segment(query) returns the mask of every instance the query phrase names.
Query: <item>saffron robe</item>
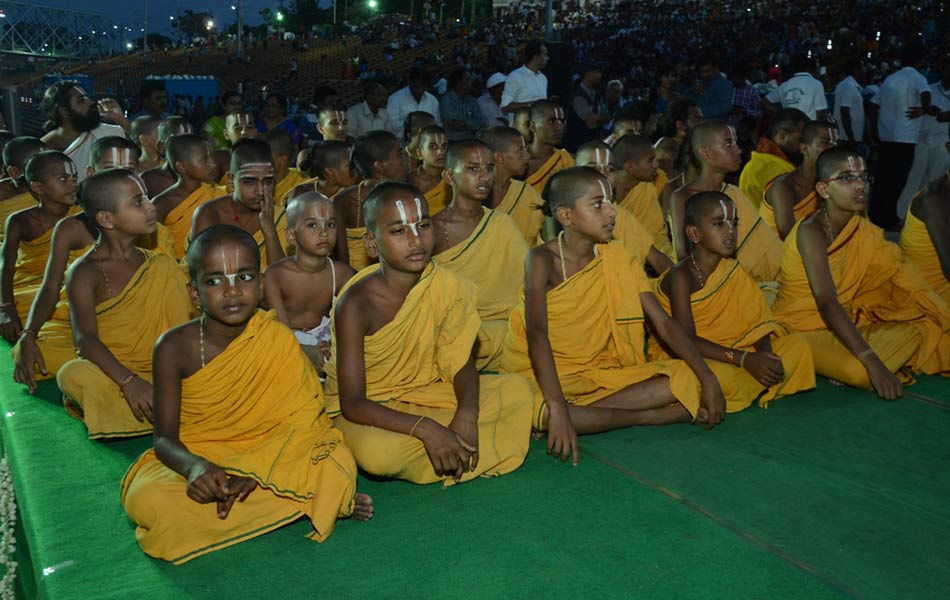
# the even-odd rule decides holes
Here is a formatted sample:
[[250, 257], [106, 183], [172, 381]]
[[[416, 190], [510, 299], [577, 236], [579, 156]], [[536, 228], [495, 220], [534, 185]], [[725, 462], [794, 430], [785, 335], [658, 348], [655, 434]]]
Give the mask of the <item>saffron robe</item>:
[[750, 159], [741, 172], [739, 180], [739, 188], [747, 197], [757, 209], [762, 203], [766, 189], [766, 184], [783, 174], [793, 171], [795, 166], [788, 161], [781, 149], [769, 139], [763, 135], [756, 150], [752, 151]]
[[[152, 351], [157, 338], [167, 330], [189, 320], [193, 306], [186, 288], [186, 278], [175, 261], [167, 256], [143, 250], [145, 260], [118, 294], [95, 307], [99, 338], [120, 363], [146, 382], [152, 380]], [[62, 392], [67, 413], [85, 423], [90, 438], [127, 437], [147, 434], [152, 431], [151, 424], [135, 418], [117, 383], [111, 379], [94, 363], [84, 358], [77, 358], [63, 365], [57, 373], [57, 381]]]
[[[819, 209], [818, 194], [813, 189], [813, 191], [797, 202], [793, 207], [794, 222], [798, 222]], [[766, 195], [768, 191], [775, 183], [777, 179], [771, 181], [766, 184], [764, 196], [759, 208], [759, 215], [763, 220], [777, 235], [779, 234], [774, 211], [774, 207], [770, 204]]]
[[279, 182], [275, 186], [275, 192], [274, 196], [276, 209], [278, 211], [282, 210], [286, 205], [290, 194], [296, 186], [311, 179], [308, 175], [303, 173], [298, 168], [290, 168], [287, 175]]
[[505, 214], [483, 207], [483, 217], [470, 236], [454, 246], [433, 257], [436, 263], [473, 283], [476, 290], [476, 306], [481, 323], [477, 338], [476, 368], [480, 369], [495, 369], [507, 327], [508, 314], [517, 302], [520, 289], [524, 280], [524, 264], [529, 248], [513, 220]]
[[659, 192], [661, 188], [657, 188], [654, 182], [644, 181], [634, 186], [619, 203], [619, 206], [626, 209], [644, 225], [651, 235], [652, 243], [659, 251], [671, 257], [675, 257], [672, 244], [668, 235], [667, 228], [659, 201]]
[[424, 194], [424, 196], [427, 202], [430, 216], [434, 215], [443, 210], [450, 202], [452, 198], [452, 188], [442, 179], [439, 183]]
[[551, 176], [561, 170], [574, 166], [575, 162], [571, 154], [566, 149], [555, 149], [554, 153], [550, 156], [548, 160], [526, 178], [526, 182], [530, 185], [534, 187], [539, 194], [543, 193], [544, 187]]
[[899, 243], [905, 259], [916, 267], [928, 285], [942, 297], [946, 302], [950, 302], [950, 282], [945, 275], [939, 258], [925, 223], [912, 214], [912, 205], [907, 214], [900, 238]]
[[[548, 334], [561, 387], [567, 402], [577, 405], [590, 405], [620, 390], [658, 375], [667, 375], [675, 398], [695, 417], [700, 405], [700, 383], [684, 361], [676, 360], [646, 362], [645, 318], [638, 294], [653, 291], [643, 268], [620, 242], [598, 245], [599, 253], [587, 266], [547, 293]], [[541, 430], [543, 426], [544, 401], [529, 360], [524, 295], [511, 314], [501, 359], [501, 371], [523, 374], [532, 384], [534, 399], [532, 420], [535, 428]]]
[[164, 221], [164, 225], [170, 233], [174, 241], [174, 259], [181, 260], [184, 256], [192, 224], [192, 218], [194, 213], [202, 204], [213, 199], [227, 194], [226, 189], [208, 184], [203, 184], [169, 211]]
[[534, 245], [537, 240], [543, 226], [544, 216], [540, 209], [543, 204], [543, 200], [537, 190], [526, 182], [512, 179], [509, 187], [501, 202], [494, 210], [507, 213], [515, 222], [522, 234], [526, 242], [530, 245]]
[[[55, 225], [35, 239], [30, 241], [21, 239], [18, 245], [16, 262], [13, 279], [13, 287], [16, 310], [21, 322], [25, 324], [33, 301], [41, 286], [44, 276], [51, 248], [51, 240]], [[73, 206], [69, 210], [65, 218], [78, 214], [82, 210], [77, 206]], [[67, 268], [78, 256], [75, 254], [67, 263]]]
[[5, 200], [0, 201], [0, 230], [0, 242], [1, 244], [5, 236], [7, 219], [14, 213], [37, 205], [37, 200], [28, 190]]
[[[36, 368], [33, 376], [38, 380], [55, 377], [58, 371], [63, 365], [77, 356], [71, 325], [69, 310], [64, 286], [60, 291], [60, 296], [53, 313], [49, 320], [40, 328], [36, 340], [48, 372], [45, 376]], [[92, 248], [91, 243], [89, 246], [70, 252], [67, 263], [68, 266]], [[16, 345], [11, 353], [14, 362], [18, 359], [17, 349]]]
[[[840, 304], [851, 317], [861, 334], [885, 365], [905, 382], [911, 382], [913, 373], [946, 373], [950, 368], [950, 310], [944, 300], [926, 284], [917, 270], [904, 264], [898, 246], [885, 240], [883, 231], [866, 218], [854, 215], [827, 249], [829, 265]], [[824, 322], [811, 292], [797, 238], [799, 221], [786, 239], [779, 279], [779, 294], [772, 308], [777, 320], [790, 332], [803, 332], [812, 348], [817, 373], [856, 387], [870, 388], [869, 378], [861, 362], [846, 349]]]
[[228, 475], [249, 477], [259, 484], [243, 502], [235, 502], [226, 520], [217, 518], [216, 503], [200, 504], [187, 497], [187, 480], [160, 462], [151, 448], [138, 458], [123, 477], [120, 496], [123, 507], [136, 524], [136, 538], [145, 554], [178, 564], [265, 533], [304, 516], [314, 528], [306, 537], [322, 542], [331, 534], [337, 518], [351, 514], [356, 486], [356, 465], [339, 431], [330, 424], [318, 378], [291, 331], [275, 319], [273, 312], [257, 311], [242, 333], [219, 355], [181, 383], [180, 441], [193, 453], [221, 467]]
[[[444, 426], [450, 425], [458, 407], [452, 381], [469, 359], [480, 326], [472, 284], [436, 263], [429, 264], [393, 319], [372, 335], [364, 337], [366, 398], [404, 413], [429, 417]], [[479, 375], [479, 461], [476, 469], [463, 475], [462, 482], [481, 476], [496, 476], [515, 471], [522, 463], [529, 446], [531, 398], [528, 382], [518, 375]], [[452, 478], [436, 476], [421, 440], [404, 434], [350, 422], [340, 413], [336, 350], [338, 346], [335, 326], [330, 358], [325, 367], [327, 376], [325, 387], [328, 411], [343, 434], [360, 467], [375, 475], [402, 479], [421, 484], [442, 481], [446, 486], [455, 482]], [[378, 266], [359, 271], [343, 289], [375, 273]]]
[[[726, 412], [735, 412], [745, 409], [757, 399], [759, 406], [765, 408], [771, 400], [815, 387], [815, 373], [811, 350], [806, 340], [797, 334], [786, 335], [774, 318], [765, 299], [758, 286], [737, 261], [723, 258], [707, 278], [704, 287], [690, 294], [690, 304], [696, 335], [722, 346], [735, 349], [735, 364], [730, 364], [716, 360], [706, 359], [707, 364], [718, 378], [726, 400]], [[781, 357], [786, 376], [783, 381], [769, 388], [765, 387], [746, 370], [737, 366], [743, 351], [755, 352], [754, 343], [770, 334], [773, 353]], [[661, 305], [668, 314], [672, 314], [670, 298], [662, 291], [661, 285], [668, 272], [656, 280], [656, 295]], [[650, 338], [650, 359], [665, 359], [671, 356], [655, 338]]]

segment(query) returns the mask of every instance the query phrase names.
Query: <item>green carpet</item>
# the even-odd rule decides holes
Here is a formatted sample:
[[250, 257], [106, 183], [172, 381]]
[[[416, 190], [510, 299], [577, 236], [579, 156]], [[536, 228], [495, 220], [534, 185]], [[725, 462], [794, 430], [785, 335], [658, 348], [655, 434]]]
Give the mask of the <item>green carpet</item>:
[[222, 598], [263, 594], [305, 597], [572, 598], [582, 597], [702, 599], [944, 598], [950, 585], [945, 536], [950, 529], [950, 455], [944, 442], [950, 419], [950, 381], [927, 377], [908, 390], [920, 396], [885, 404], [868, 393], [821, 384], [819, 390], [731, 416], [712, 433], [690, 425], [626, 430], [582, 439], [583, 455], [578, 469], [546, 457], [543, 442], [534, 442], [524, 468], [509, 476], [447, 488], [360, 479], [360, 488], [373, 495], [378, 516], [369, 523], [342, 521], [328, 541], [320, 545], [303, 538], [309, 526], [302, 522], [177, 567], [145, 557], [134, 542], [133, 528], [118, 502], [118, 481], [133, 458], [150, 444], [148, 439], [101, 443], [87, 441], [82, 425], [64, 414], [53, 382], [44, 383], [37, 398], [12, 383], [8, 359], [0, 363], [0, 410], [4, 445], [13, 465], [25, 543], [18, 558], [21, 596], [51, 598]]

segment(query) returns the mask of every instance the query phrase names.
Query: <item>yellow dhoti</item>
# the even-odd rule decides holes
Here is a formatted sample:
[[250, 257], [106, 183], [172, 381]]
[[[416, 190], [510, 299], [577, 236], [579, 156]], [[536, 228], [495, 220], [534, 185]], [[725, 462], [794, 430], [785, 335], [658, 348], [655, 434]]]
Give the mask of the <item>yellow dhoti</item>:
[[[926, 284], [917, 270], [903, 262], [899, 247], [884, 239], [883, 231], [866, 218], [854, 215], [827, 249], [829, 265], [836, 289], [838, 302], [850, 316], [864, 338], [885, 364], [906, 383], [911, 382], [913, 373], [933, 374], [950, 372], [950, 310], [944, 300]], [[870, 388], [870, 382], [863, 366], [837, 339], [824, 322], [812, 295], [797, 239], [799, 222], [786, 239], [779, 282], [779, 294], [772, 309], [777, 319], [790, 332], [803, 332], [811, 347], [817, 373], [859, 387]]]
[[[60, 292], [60, 296], [53, 313], [49, 320], [40, 328], [36, 341], [44, 360], [47, 371], [46, 376], [36, 369], [34, 375], [37, 380], [41, 380], [55, 377], [59, 369], [70, 360], [76, 359], [77, 355], [72, 332], [69, 310], [64, 287]], [[71, 264], [90, 249], [91, 245], [69, 253], [67, 265]], [[14, 361], [18, 360], [15, 346], [12, 355]]]
[[[548, 334], [561, 387], [566, 400], [571, 404], [590, 405], [632, 385], [660, 375], [667, 376], [674, 396], [695, 418], [700, 404], [700, 382], [682, 360], [646, 362], [644, 317], [639, 293], [653, 291], [642, 267], [620, 242], [598, 245], [599, 254], [583, 269], [547, 293]], [[524, 297], [512, 312], [501, 358], [502, 371], [523, 374], [532, 384], [534, 394], [533, 421], [534, 427], [541, 430], [544, 402], [529, 360]]]
[[0, 202], [0, 231], [0, 242], [3, 241], [6, 230], [6, 222], [10, 215], [14, 213], [37, 205], [37, 200], [28, 190]]
[[536, 171], [532, 173], [526, 178], [526, 182], [533, 187], [539, 194], [543, 193], [544, 188], [548, 180], [556, 173], [561, 170], [574, 166], [575, 162], [570, 153], [564, 149], [556, 149], [546, 162], [541, 165]]
[[[22, 323], [26, 323], [32, 303], [42, 284], [51, 248], [50, 243], [55, 226], [50, 228], [39, 237], [29, 241], [22, 238], [18, 244], [17, 259], [14, 271], [13, 284], [14, 297], [17, 313]], [[81, 210], [78, 206], [70, 207], [67, 217], [77, 214]], [[67, 266], [75, 259], [71, 256]]]
[[[346, 243], [348, 248], [349, 264], [354, 270], [359, 271], [373, 263], [377, 262], [375, 258], [371, 260], [366, 251], [363, 239], [366, 229], [365, 227], [350, 228], [348, 226], [345, 230]], [[336, 243], [340, 243], [339, 239]]]
[[529, 249], [515, 223], [506, 214], [483, 207], [483, 217], [470, 236], [452, 247], [433, 257], [433, 261], [473, 283], [476, 291], [478, 313], [482, 324], [477, 337], [476, 367], [480, 370], [496, 368], [507, 326], [508, 314], [518, 300], [519, 291], [524, 281], [524, 261]]
[[944, 272], [926, 224], [913, 215], [913, 204], [908, 211], [899, 242], [904, 258], [915, 266], [929, 286], [941, 296], [946, 302], [950, 302], [950, 282]]
[[[433, 262], [409, 293], [394, 319], [374, 334], [364, 338], [366, 374], [366, 398], [402, 412], [428, 416], [445, 426], [452, 420], [458, 407], [452, 381], [469, 359], [479, 328], [472, 284]], [[479, 377], [479, 463], [474, 472], [466, 472], [462, 480], [467, 481], [476, 477], [501, 475], [513, 471], [523, 462], [529, 445], [531, 393], [527, 382], [519, 375], [484, 375]], [[333, 354], [326, 366], [326, 387], [328, 410], [345, 437], [360, 467], [376, 475], [401, 478], [416, 483], [443, 481], [446, 485], [453, 483], [452, 479], [436, 475], [420, 440], [406, 435], [350, 422], [340, 415], [336, 357], [337, 341], [332, 341]], [[376, 272], [376, 268], [366, 268], [351, 279], [347, 286]]]
[[500, 204], [494, 210], [507, 213], [515, 222], [529, 246], [535, 244], [543, 226], [544, 216], [540, 209], [543, 204], [543, 200], [537, 190], [526, 182], [518, 180], [511, 180], [510, 185]]
[[[190, 317], [192, 306], [186, 288], [186, 279], [176, 263], [170, 257], [145, 251], [146, 259], [120, 293], [95, 307], [99, 338], [120, 363], [142, 379], [152, 382], [152, 349], [159, 336], [167, 330], [184, 322]], [[127, 437], [150, 433], [153, 427], [146, 421], [140, 421], [135, 418], [117, 383], [104, 374], [96, 364], [84, 358], [69, 361], [58, 370], [57, 381], [62, 392], [67, 413], [85, 422], [90, 438]]]
[[735, 185], [725, 184], [723, 192], [733, 200], [737, 208], [736, 214], [739, 220], [736, 243], [735, 258], [756, 282], [770, 282], [775, 280], [778, 275], [782, 256], [782, 242], [774, 231], [767, 226], [750, 200]]
[[356, 486], [356, 465], [338, 430], [333, 428], [326, 414], [320, 384], [309, 361], [300, 350], [292, 332], [262, 310], [251, 319], [244, 332], [206, 366], [181, 382], [180, 439], [189, 451], [217, 465], [231, 475], [249, 477], [259, 485], [243, 502], [235, 502], [226, 520], [218, 519], [215, 503], [199, 504], [186, 496], [187, 480], [161, 463], [150, 449], [132, 465], [121, 482], [121, 504], [137, 525], [136, 538], [145, 553], [177, 564], [262, 534], [306, 516], [314, 527], [307, 537], [321, 542], [331, 534], [337, 518], [351, 514]]
[[[794, 222], [797, 223], [814, 212], [819, 208], [817, 192], [813, 191], [793, 205], [793, 210]], [[779, 233], [775, 215], [774, 208], [769, 201], [767, 196], [763, 194], [763, 199], [758, 208], [759, 214], [763, 220], [777, 236]], [[765, 190], [766, 195], [773, 184], [776, 182], [774, 180], [766, 184]]]
[[452, 189], [443, 178], [439, 183], [424, 194], [429, 210], [429, 215], [432, 216], [443, 210], [450, 202], [452, 198]]
[[624, 208], [640, 221], [649, 233], [652, 244], [661, 252], [672, 258], [675, 257], [659, 201], [659, 189], [653, 181], [645, 181], [635, 185], [619, 203], [619, 206]]
[[[737, 365], [707, 359], [707, 363], [718, 379], [726, 400], [726, 412], [735, 412], [745, 409], [758, 399], [758, 405], [764, 408], [771, 400], [813, 388], [815, 384], [815, 373], [811, 350], [805, 338], [798, 334], [785, 335], [774, 318], [759, 287], [735, 260], [722, 259], [715, 270], [707, 278], [704, 287], [690, 295], [690, 304], [696, 335], [716, 344], [736, 350], [735, 361], [739, 362], [741, 351], [755, 352], [753, 344], [767, 336], [771, 336], [772, 352], [782, 358], [785, 380], [767, 389], [747, 371]], [[654, 337], [650, 339], [650, 358], [666, 359], [670, 356]], [[662, 307], [671, 315], [671, 303], [660, 287], [667, 274], [657, 279], [656, 294]]]
[[181, 260], [184, 256], [192, 224], [192, 218], [195, 211], [204, 203], [227, 193], [226, 189], [208, 184], [203, 184], [177, 205], [169, 211], [164, 220], [164, 224], [173, 239], [174, 253], [174, 259]]
[[298, 168], [290, 168], [287, 175], [279, 182], [275, 186], [275, 192], [274, 196], [276, 209], [278, 212], [285, 208], [290, 194], [296, 186], [309, 180], [313, 180], [309, 176], [303, 173]]
[[764, 198], [766, 184], [783, 174], [793, 171], [795, 166], [785, 158], [784, 154], [776, 144], [766, 137], [762, 137], [757, 148], [752, 153], [749, 161], [742, 170], [739, 180], [739, 188], [757, 209], [761, 205]]

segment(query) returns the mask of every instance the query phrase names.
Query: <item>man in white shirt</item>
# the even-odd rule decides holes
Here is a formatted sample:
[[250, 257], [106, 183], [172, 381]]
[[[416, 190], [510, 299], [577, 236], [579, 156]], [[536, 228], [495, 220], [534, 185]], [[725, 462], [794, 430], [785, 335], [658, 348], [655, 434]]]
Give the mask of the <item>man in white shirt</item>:
[[774, 105], [779, 105], [783, 108], [794, 108], [802, 111], [812, 120], [823, 120], [827, 113], [827, 103], [822, 84], [811, 73], [816, 70], [817, 61], [804, 54], [797, 54], [792, 59], [793, 76], [767, 95], [766, 99]]
[[[41, 107], [46, 119], [45, 127], [49, 130], [41, 139], [49, 148], [62, 151], [69, 156], [77, 167], [79, 182], [86, 178], [86, 168], [89, 164], [93, 143], [99, 138], [111, 136], [127, 137], [123, 127], [129, 126], [116, 100], [104, 100], [97, 103], [89, 98], [77, 81], [59, 81], [50, 86], [44, 94]], [[114, 125], [102, 122], [103, 115], [124, 125]], [[105, 114], [100, 114], [100, 107]]]
[[877, 106], [877, 119], [872, 121], [872, 136], [880, 139], [879, 152], [874, 187], [869, 213], [871, 220], [886, 230], [899, 228], [897, 204], [913, 163], [915, 148], [920, 138], [921, 116], [929, 109], [931, 102], [930, 88], [925, 78], [916, 68], [926, 54], [923, 44], [912, 39], [901, 50], [901, 63], [905, 66], [887, 77], [871, 102]]
[[346, 113], [349, 124], [349, 134], [355, 138], [375, 130], [383, 130], [392, 131], [393, 128], [384, 104], [388, 101], [385, 90], [380, 83], [372, 81], [368, 81], [363, 84], [364, 101], [349, 108]]
[[[864, 67], [858, 59], [854, 58], [848, 60], [844, 65], [844, 71], [848, 75], [837, 84], [834, 94], [834, 118], [838, 125], [838, 133], [841, 141], [859, 149], [863, 146], [863, 133], [865, 120], [862, 90], [859, 80], [863, 80]], [[867, 153], [861, 152], [866, 157]]]
[[508, 75], [500, 104], [502, 112], [507, 113], [510, 122], [515, 111], [523, 107], [528, 107], [535, 101], [547, 98], [547, 78], [541, 71], [546, 65], [548, 61], [548, 50], [545, 44], [539, 40], [532, 40], [526, 44], [524, 52], [525, 61], [522, 66], [514, 70]]
[[416, 111], [428, 112], [433, 115], [437, 124], [441, 125], [439, 104], [434, 95], [426, 91], [429, 81], [428, 75], [424, 69], [414, 66], [410, 71], [407, 86], [396, 91], [389, 98], [386, 108], [390, 121], [389, 130], [402, 139], [404, 122], [409, 114]]
[[944, 57], [940, 72], [941, 79], [929, 86], [931, 94], [931, 102], [929, 110], [921, 117], [920, 136], [914, 154], [914, 161], [907, 180], [898, 202], [897, 210], [899, 218], [904, 219], [913, 198], [922, 187], [945, 174], [950, 167], [950, 152], [948, 152], [948, 121], [950, 121], [950, 58]]
[[496, 72], [490, 76], [486, 84], [486, 90], [477, 100], [485, 121], [489, 127], [501, 125], [508, 126], [508, 117], [501, 111], [500, 104], [506, 84], [506, 76], [501, 73]]

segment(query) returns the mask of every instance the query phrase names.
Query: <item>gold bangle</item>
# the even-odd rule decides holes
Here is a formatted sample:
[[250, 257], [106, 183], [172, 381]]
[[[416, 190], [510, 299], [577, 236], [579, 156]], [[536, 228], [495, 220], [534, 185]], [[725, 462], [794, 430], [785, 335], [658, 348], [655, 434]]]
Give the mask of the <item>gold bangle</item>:
[[32, 329], [27, 328], [22, 330], [20, 336], [21, 339], [28, 334], [32, 334], [34, 338], [38, 338], [38, 335], [36, 331]]
[[872, 348], [868, 347], [863, 351], [858, 354], [857, 357], [859, 360], [864, 358], [865, 357], [870, 355], [874, 352]]
[[409, 435], [410, 437], [414, 437], [414, 432], [416, 428], [421, 422], [425, 417], [426, 416], [421, 416], [416, 422], [410, 430]]
[[749, 351], [747, 350], [745, 351], [744, 351], [740, 357], [739, 364], [739, 368], [744, 368], [744, 361], [746, 358]]
[[120, 390], [123, 388], [135, 378], [135, 373], [131, 373], [119, 383]]

